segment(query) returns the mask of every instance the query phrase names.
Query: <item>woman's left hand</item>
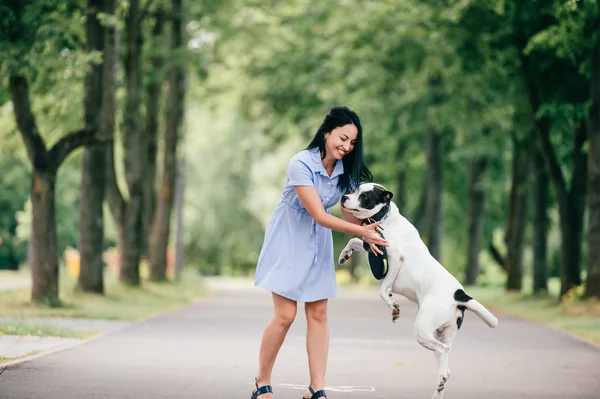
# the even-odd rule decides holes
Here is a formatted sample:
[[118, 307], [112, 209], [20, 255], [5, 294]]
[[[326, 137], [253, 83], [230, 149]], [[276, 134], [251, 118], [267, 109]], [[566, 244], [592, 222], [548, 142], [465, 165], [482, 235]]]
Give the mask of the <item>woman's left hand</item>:
[[362, 226], [364, 230], [363, 237], [363, 241], [367, 242], [370, 246], [373, 253], [377, 255], [383, 255], [383, 251], [377, 246], [382, 246], [386, 247], [389, 246], [388, 242], [376, 232], [376, 228], [381, 224], [377, 222], [369, 225]]

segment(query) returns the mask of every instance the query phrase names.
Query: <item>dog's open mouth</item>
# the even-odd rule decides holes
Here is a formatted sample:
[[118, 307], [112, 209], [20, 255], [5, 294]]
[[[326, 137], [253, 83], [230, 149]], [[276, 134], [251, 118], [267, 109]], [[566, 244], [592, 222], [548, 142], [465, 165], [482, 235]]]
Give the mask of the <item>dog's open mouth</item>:
[[355, 212], [359, 212], [360, 210], [358, 209], [350, 208], [341, 204], [341, 207], [346, 210]]

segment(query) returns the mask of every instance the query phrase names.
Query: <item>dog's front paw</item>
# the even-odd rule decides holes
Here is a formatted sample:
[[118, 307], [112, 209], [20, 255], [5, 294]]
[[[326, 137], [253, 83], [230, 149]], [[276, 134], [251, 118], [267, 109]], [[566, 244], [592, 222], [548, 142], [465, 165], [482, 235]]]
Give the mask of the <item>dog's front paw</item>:
[[399, 317], [400, 313], [399, 305], [398, 304], [394, 304], [393, 306], [392, 315], [392, 322], [393, 320], [394, 324]]
[[341, 252], [341, 253], [339, 257], [338, 262], [340, 265], [344, 265], [351, 257], [354, 251], [351, 249], [347, 247]]

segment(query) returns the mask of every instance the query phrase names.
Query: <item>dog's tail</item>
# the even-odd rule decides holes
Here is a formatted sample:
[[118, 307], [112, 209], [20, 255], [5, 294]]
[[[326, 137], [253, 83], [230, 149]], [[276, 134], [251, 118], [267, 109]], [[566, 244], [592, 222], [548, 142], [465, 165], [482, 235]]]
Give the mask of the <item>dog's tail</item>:
[[498, 323], [498, 319], [490, 312], [480, 303], [465, 293], [465, 291], [461, 289], [457, 289], [454, 294], [454, 299], [461, 305], [472, 311], [478, 315], [488, 326], [492, 328], [496, 327]]

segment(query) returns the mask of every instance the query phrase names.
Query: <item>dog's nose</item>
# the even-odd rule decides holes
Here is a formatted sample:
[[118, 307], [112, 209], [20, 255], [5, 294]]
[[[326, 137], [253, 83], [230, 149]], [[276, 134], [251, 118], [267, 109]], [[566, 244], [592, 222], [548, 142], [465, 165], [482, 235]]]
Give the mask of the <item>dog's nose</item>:
[[348, 197], [345, 195], [343, 195], [341, 199], [341, 204], [343, 205], [346, 200], [348, 200]]

